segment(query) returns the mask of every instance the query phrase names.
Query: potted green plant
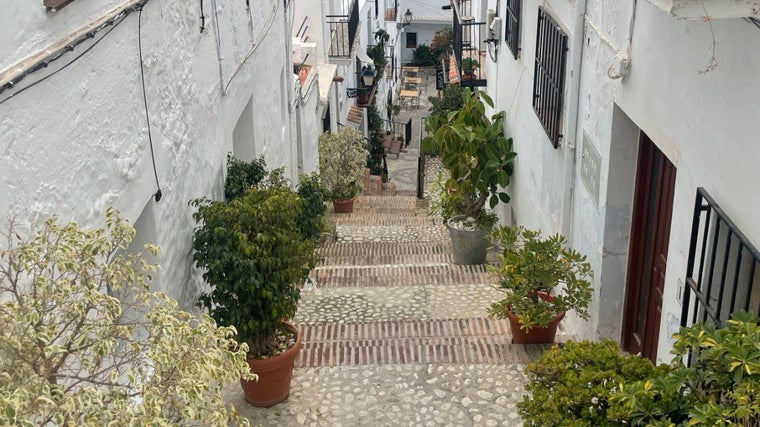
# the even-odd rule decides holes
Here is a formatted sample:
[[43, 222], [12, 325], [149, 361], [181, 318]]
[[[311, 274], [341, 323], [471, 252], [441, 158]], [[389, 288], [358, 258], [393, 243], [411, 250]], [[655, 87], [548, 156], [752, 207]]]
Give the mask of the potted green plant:
[[423, 141], [423, 152], [438, 154], [449, 175], [441, 182], [439, 202], [431, 204], [432, 212], [443, 215], [452, 238], [455, 264], [479, 264], [485, 262], [488, 243], [485, 238], [496, 221], [496, 216], [487, 210], [486, 205], [493, 209], [500, 201], [506, 203], [511, 199], [504, 189], [509, 184], [513, 160], [516, 155], [512, 150], [512, 140], [504, 137], [504, 112], [498, 112], [489, 118], [485, 113], [485, 103], [493, 108], [493, 102], [485, 93], [464, 88], [462, 92], [462, 104], [458, 110], [450, 112], [444, 117], [437, 116], [433, 119], [427, 120], [425, 125], [428, 135]]
[[359, 183], [364, 174], [367, 157], [369, 153], [364, 143], [361, 133], [352, 127], [343, 126], [337, 133], [325, 133], [320, 136], [318, 141], [319, 163], [320, 176], [329, 199], [333, 201], [335, 212], [344, 213], [349, 213], [353, 211], [353, 203], [360, 187]]
[[554, 342], [557, 325], [567, 311], [574, 310], [583, 319], [589, 318], [588, 307], [592, 294], [591, 267], [585, 256], [566, 246], [566, 237], [556, 234], [542, 239], [540, 231], [529, 230], [522, 227], [509, 227], [503, 226], [492, 230], [491, 239], [500, 250], [498, 257], [499, 263], [495, 266], [488, 266], [489, 270], [497, 274], [499, 287], [506, 292], [506, 297], [491, 305], [488, 313], [493, 317], [509, 319], [514, 343], [531, 343]]
[[236, 340], [249, 346], [248, 362], [253, 372], [258, 375], [258, 383], [240, 379], [248, 402], [256, 406], [271, 406], [287, 398], [295, 359], [302, 335], [293, 326], [283, 322], [294, 316], [300, 296], [299, 288], [316, 262], [313, 238], [307, 237], [297, 222], [303, 211], [303, 202], [284, 177], [282, 168], [269, 173], [263, 180], [228, 202], [200, 198], [190, 202], [198, 210], [192, 215], [197, 223], [193, 236], [194, 260], [197, 267], [203, 269], [203, 278], [212, 288], [200, 296], [199, 305], [206, 309], [218, 324], [237, 328]]
[[466, 57], [461, 59], [461, 70], [463, 74], [463, 80], [472, 80], [475, 78], [474, 71], [479, 65], [478, 61], [470, 57]]

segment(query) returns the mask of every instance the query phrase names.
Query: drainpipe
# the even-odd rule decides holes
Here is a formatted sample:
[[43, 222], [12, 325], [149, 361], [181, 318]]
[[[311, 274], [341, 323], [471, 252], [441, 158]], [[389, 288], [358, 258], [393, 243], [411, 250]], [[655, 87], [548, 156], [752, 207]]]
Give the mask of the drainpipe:
[[569, 92], [567, 137], [564, 146], [564, 187], [563, 191], [564, 199], [563, 203], [562, 232], [567, 238], [570, 244], [574, 246], [573, 219], [573, 205], [575, 189], [577, 142], [580, 134], [579, 129], [581, 122], [579, 117], [580, 99], [580, 87], [581, 71], [585, 33], [584, 31], [587, 0], [577, 0], [575, 10], [574, 29], [571, 50], [571, 78]]

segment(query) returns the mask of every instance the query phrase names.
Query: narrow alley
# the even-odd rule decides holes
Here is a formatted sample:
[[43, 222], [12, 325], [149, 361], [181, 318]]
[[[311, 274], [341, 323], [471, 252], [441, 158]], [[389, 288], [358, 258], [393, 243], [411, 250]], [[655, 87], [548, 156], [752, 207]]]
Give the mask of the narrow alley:
[[[319, 249], [324, 261], [313, 271], [316, 286], [304, 289], [295, 322], [304, 335], [288, 400], [269, 409], [255, 408], [245, 403], [239, 386], [235, 383], [226, 389], [233, 404], [256, 425], [374, 425], [520, 425], [515, 403], [522, 399], [525, 379], [522, 370], [525, 364], [539, 355], [546, 346], [512, 345], [507, 321], [486, 318], [486, 309], [501, 293], [492, 287], [484, 265], [461, 266], [452, 264], [451, 245], [447, 231], [440, 218], [428, 216], [427, 201], [418, 201], [415, 195], [418, 141], [416, 128], [415, 137], [397, 161], [392, 155], [388, 162], [390, 180], [397, 185], [397, 196], [359, 196], [352, 214], [329, 214], [336, 225], [334, 240]], [[424, 99], [419, 108], [403, 110], [400, 117], [418, 122], [428, 109]], [[426, 172], [428, 188], [439, 168], [430, 160]], [[427, 75], [427, 93], [435, 93], [434, 80]]]

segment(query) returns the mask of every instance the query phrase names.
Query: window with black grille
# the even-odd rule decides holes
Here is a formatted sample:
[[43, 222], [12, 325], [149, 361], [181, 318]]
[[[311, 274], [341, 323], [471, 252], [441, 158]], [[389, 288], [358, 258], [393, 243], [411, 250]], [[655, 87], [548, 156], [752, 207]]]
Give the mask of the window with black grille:
[[760, 312], [760, 253], [743, 234], [703, 188], [698, 188], [696, 197], [685, 285], [682, 298], [683, 302], [681, 321], [681, 326], [689, 326], [697, 322], [709, 323], [719, 327], [729, 318], [731, 313], [740, 310]]
[[406, 35], [406, 48], [417, 48], [417, 33], [415, 32], [407, 32]]
[[538, 17], [532, 105], [554, 148], [558, 147], [561, 134], [565, 73], [568, 40], [568, 36], [562, 31], [559, 24], [539, 6]]
[[517, 59], [520, 48], [519, 44], [520, 42], [520, 34], [521, 8], [522, 0], [507, 0], [506, 8], [505, 29], [505, 34], [504, 38], [507, 45], [511, 51], [515, 59]]

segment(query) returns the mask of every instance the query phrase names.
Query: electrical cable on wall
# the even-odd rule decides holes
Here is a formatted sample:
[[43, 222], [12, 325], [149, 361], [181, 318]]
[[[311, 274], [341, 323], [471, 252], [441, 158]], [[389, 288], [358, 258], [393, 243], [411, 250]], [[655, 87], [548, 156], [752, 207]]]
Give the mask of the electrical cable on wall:
[[201, 16], [200, 17], [201, 21], [200, 32], [203, 33], [205, 29], [205, 17], [203, 5], [203, 0], [200, 0], [200, 12]]
[[[229, 86], [245, 64], [252, 55], [258, 48], [263, 40], [269, 32], [273, 23], [274, 19], [279, 8], [279, 4], [278, 0], [273, 0], [273, 8], [270, 14], [267, 18], [262, 30], [259, 34], [259, 37], [251, 43], [251, 47], [245, 57], [232, 74], [232, 75], [222, 89], [224, 94], [228, 93]], [[217, 18], [217, 24], [218, 22], [218, 16]]]
[[97, 34], [105, 30], [101, 37], [96, 40], [82, 52], [60, 68], [41, 78], [17, 90], [16, 92], [0, 101], [0, 105], [53, 76], [66, 68], [78, 60], [92, 49], [99, 43], [130, 14], [145, 5], [149, 0], [142, 0], [130, 6], [123, 9], [107, 20], [93, 29], [85, 33], [68, 43], [63, 47], [46, 56], [10, 79], [7, 83], [0, 85], [0, 93], [14, 88], [23, 80], [30, 75], [36, 72], [46, 68], [52, 63], [62, 58], [66, 53], [74, 51], [76, 47], [88, 40], [94, 39]]
[[142, 6], [139, 8], [138, 19], [138, 51], [139, 55], [142, 90], [147, 126], [148, 138], [150, 148], [152, 163], [157, 189], [153, 196], [156, 202], [160, 201], [162, 194], [156, 168], [155, 157], [150, 124], [150, 119], [148, 107], [144, 74], [144, 65], [141, 40], [141, 28]]

